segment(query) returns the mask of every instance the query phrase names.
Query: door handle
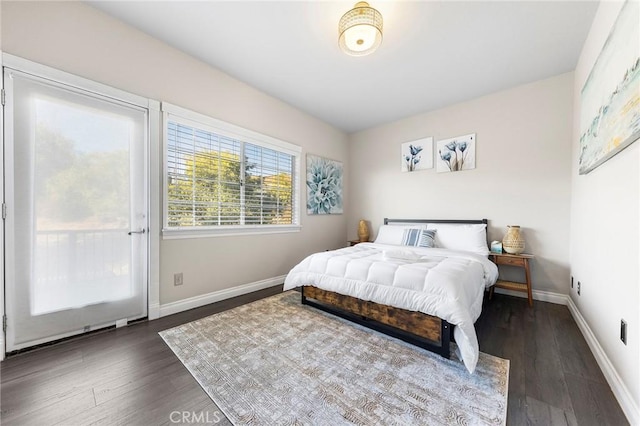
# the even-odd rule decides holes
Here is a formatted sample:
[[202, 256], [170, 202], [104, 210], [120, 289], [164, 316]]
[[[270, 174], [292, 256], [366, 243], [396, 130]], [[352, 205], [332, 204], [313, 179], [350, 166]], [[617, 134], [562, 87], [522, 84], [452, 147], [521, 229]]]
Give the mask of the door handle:
[[143, 234], [145, 233], [145, 229], [144, 228], [138, 231], [130, 231], [129, 230], [128, 235], [137, 234]]

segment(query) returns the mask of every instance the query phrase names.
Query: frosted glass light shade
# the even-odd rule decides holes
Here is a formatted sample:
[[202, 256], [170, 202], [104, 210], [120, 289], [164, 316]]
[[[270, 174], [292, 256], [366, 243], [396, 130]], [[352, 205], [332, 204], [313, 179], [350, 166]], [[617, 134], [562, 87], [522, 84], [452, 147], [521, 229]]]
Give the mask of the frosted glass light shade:
[[363, 1], [355, 4], [354, 8], [343, 15], [339, 23], [339, 44], [341, 49], [347, 54], [353, 56], [364, 56], [374, 52], [380, 45], [382, 41], [382, 26], [383, 22], [381, 14], [375, 9], [370, 7], [368, 3]]

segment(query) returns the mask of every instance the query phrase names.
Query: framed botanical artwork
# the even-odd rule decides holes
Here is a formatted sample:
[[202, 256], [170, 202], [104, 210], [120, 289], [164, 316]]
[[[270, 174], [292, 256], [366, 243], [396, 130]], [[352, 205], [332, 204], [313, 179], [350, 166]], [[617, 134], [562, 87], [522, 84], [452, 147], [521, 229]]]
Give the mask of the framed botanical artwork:
[[433, 138], [431, 137], [421, 139], [401, 144], [401, 170], [404, 172], [411, 172], [421, 170], [429, 169], [433, 168]]
[[580, 128], [580, 141], [579, 174], [586, 174], [602, 164], [640, 138], [640, 32], [639, 28], [640, 2], [627, 0], [623, 6], [609, 35], [581, 91]]
[[343, 214], [343, 166], [341, 162], [332, 160], [309, 154], [307, 154], [306, 184], [307, 188], [307, 214], [312, 215]]
[[438, 141], [437, 140], [436, 169], [437, 173], [448, 172], [452, 172], [475, 169], [476, 133]]

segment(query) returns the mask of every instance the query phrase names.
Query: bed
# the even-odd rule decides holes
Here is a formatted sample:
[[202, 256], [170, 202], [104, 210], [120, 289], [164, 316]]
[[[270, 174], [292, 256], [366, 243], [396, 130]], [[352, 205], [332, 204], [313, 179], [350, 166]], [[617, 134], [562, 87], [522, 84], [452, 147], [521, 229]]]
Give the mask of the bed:
[[464, 363], [469, 372], [473, 372], [478, 358], [478, 345], [474, 324], [481, 312], [483, 295], [486, 289], [495, 284], [498, 274], [497, 268], [488, 258], [486, 231], [487, 220], [385, 219], [374, 243], [361, 243], [354, 246], [310, 255], [292, 269], [285, 279], [284, 290], [300, 287], [302, 303], [323, 310], [437, 353], [446, 358], [450, 356], [450, 343], [453, 334], [457, 345], [457, 355]]

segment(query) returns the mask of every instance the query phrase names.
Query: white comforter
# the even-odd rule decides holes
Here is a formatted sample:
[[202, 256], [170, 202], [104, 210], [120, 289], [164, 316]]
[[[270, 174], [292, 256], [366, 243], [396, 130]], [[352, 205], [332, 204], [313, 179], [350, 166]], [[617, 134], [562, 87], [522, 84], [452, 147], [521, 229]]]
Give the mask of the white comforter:
[[312, 285], [322, 289], [411, 311], [417, 311], [444, 319], [455, 326], [454, 335], [462, 359], [467, 369], [472, 373], [477, 363], [479, 351], [474, 325], [481, 312], [484, 290], [496, 282], [498, 275], [497, 267], [485, 257], [469, 252], [432, 248], [402, 247], [368, 243], [361, 243], [352, 247], [310, 255], [291, 270], [285, 280], [284, 289], [288, 290], [303, 285]]

